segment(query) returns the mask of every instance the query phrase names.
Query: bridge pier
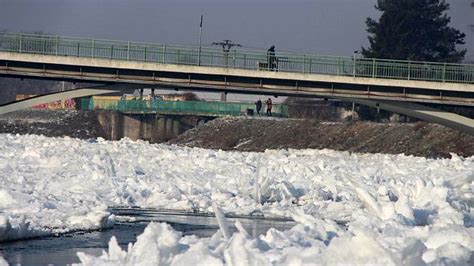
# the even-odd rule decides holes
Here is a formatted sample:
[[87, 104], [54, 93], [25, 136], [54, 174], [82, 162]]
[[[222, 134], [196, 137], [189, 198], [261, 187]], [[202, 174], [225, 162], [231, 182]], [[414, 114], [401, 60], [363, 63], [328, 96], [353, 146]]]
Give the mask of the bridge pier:
[[212, 118], [205, 118], [184, 116], [172, 115], [140, 114], [127, 114], [111, 111], [100, 111], [98, 114], [98, 120], [109, 140], [118, 140], [125, 137], [135, 140], [141, 139], [150, 141], [152, 143], [158, 143], [167, 141], [174, 138], [183, 133], [187, 130], [199, 125]]

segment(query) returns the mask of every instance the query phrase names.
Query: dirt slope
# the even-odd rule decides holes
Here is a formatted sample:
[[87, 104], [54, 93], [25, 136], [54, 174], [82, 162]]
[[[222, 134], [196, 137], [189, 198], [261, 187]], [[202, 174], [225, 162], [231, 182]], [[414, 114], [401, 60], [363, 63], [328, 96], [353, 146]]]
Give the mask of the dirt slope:
[[[266, 149], [286, 149], [290, 148], [301, 149], [307, 148], [345, 150], [353, 152], [384, 153], [396, 154], [403, 153], [410, 155], [430, 157], [449, 157], [451, 152], [463, 156], [474, 156], [474, 136], [467, 135], [441, 126], [425, 123], [401, 124], [384, 124], [368, 122], [345, 123], [295, 119], [251, 118], [240, 117], [238, 118], [223, 118], [214, 120], [186, 132], [168, 143], [197, 147], [217, 149], [247, 151], [262, 151]], [[101, 137], [105, 138], [106, 134], [98, 122], [96, 112], [80, 111], [25, 110], [0, 116], [0, 133], [27, 134], [40, 134], [52, 137], [67, 136], [84, 139]]]
[[97, 119], [97, 115], [95, 112], [87, 111], [65, 110], [23, 110], [0, 116], [0, 133], [23, 134], [31, 134], [44, 135], [50, 137], [58, 137], [67, 136], [75, 138], [85, 139], [101, 137], [105, 137], [105, 134], [100, 125]]
[[223, 118], [214, 120], [184, 133], [176, 139], [170, 141], [167, 143], [207, 148], [217, 149], [247, 151], [262, 151], [266, 149], [286, 149], [290, 148], [301, 149], [307, 148], [345, 150], [353, 152], [403, 154], [430, 157], [450, 157], [450, 153], [455, 153], [462, 156], [474, 156], [474, 137], [445, 127], [426, 123], [404, 124], [383, 124], [368, 122], [344, 123], [333, 123], [293, 119], [275, 119]]

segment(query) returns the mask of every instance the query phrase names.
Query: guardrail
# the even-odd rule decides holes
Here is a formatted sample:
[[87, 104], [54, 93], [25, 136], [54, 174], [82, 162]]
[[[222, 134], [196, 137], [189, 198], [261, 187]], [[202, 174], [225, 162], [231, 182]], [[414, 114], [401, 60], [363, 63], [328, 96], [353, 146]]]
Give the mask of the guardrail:
[[[135, 100], [118, 100], [100, 99], [96, 100], [92, 99], [81, 99], [80, 104], [80, 109], [85, 110], [113, 110], [125, 113], [156, 113], [191, 115], [225, 116], [225, 115], [236, 116], [246, 115], [248, 109], [253, 109], [256, 116], [255, 105], [250, 103], [215, 102], [193, 101], [165, 101]], [[274, 104], [272, 107], [272, 116], [281, 117], [288, 117], [288, 106], [279, 104]], [[264, 105], [260, 114], [265, 115], [265, 106]]]
[[165, 64], [200, 65], [200, 66], [233, 68], [268, 71], [278, 71], [372, 78], [380, 78], [442, 82], [465, 83], [474, 83], [474, 65], [394, 60], [324, 56], [286, 53], [276, 53], [276, 68], [271, 70], [268, 66], [269, 59], [266, 52], [246, 50], [235, 50], [226, 53], [221, 49], [209, 47], [202, 47], [200, 52], [198, 46], [184, 46], [117, 41], [56, 36], [16, 33], [0, 33], [0, 51], [49, 55], [81, 57], [150, 62]]

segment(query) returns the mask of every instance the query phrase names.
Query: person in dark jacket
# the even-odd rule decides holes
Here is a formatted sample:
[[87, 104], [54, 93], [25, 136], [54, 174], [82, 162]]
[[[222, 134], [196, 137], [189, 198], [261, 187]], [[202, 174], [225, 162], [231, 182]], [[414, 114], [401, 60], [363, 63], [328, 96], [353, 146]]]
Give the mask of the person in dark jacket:
[[272, 116], [271, 109], [272, 111], [272, 101], [269, 97], [267, 101], [266, 102], [267, 110], [266, 114], [267, 112], [267, 116]]
[[256, 107], [257, 114], [260, 115], [260, 112], [262, 108], [262, 102], [259, 98], [258, 101], [255, 103]]
[[269, 70], [272, 70], [276, 69], [276, 61], [275, 50], [275, 46], [273, 45], [267, 50], [267, 54], [268, 66]]

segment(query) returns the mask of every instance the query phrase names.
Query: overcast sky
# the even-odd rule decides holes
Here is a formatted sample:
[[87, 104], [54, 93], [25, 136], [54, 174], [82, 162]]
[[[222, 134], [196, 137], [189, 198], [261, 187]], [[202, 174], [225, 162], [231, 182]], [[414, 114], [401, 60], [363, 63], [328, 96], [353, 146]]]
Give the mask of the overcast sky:
[[[315, 0], [311, 1], [295, 0], [176, 0], [172, 1], [168, 0], [0, 0], [0, 29], [12, 31], [41, 31], [53, 34], [72, 36], [180, 44], [197, 44], [199, 33], [199, 15], [204, 13], [204, 24], [203, 43], [207, 44], [224, 39], [230, 39], [249, 48], [267, 49], [273, 43], [279, 51], [303, 52], [332, 55], [351, 55], [353, 51], [367, 45], [367, 34], [365, 30], [365, 20], [368, 16], [376, 18], [380, 15], [374, 8], [375, 0]], [[468, 47], [474, 47], [474, 32], [467, 26], [474, 23], [474, 10], [471, 6], [471, 0], [449, 0], [451, 7], [452, 25], [468, 34]], [[474, 61], [474, 48], [470, 48], [467, 55]]]

